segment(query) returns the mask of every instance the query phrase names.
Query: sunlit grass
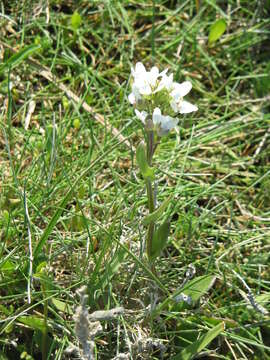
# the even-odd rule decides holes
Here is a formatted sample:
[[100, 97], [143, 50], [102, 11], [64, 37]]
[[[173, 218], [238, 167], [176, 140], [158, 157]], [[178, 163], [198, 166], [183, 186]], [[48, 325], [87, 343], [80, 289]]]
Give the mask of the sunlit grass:
[[[123, 306], [127, 312], [116, 321], [103, 323], [103, 331], [95, 340], [98, 359], [111, 359], [119, 353], [131, 353], [130, 358], [161, 358], [160, 347], [154, 347], [139, 356], [136, 345], [150, 338], [165, 346], [164, 358], [170, 359], [223, 320], [226, 328], [205, 350], [205, 358], [236, 359], [270, 359], [268, 316], [256, 310], [247, 298], [248, 291], [236, 273], [245, 281], [258, 304], [269, 310], [269, 241], [270, 235], [269, 148], [269, 9], [248, 1], [241, 1], [241, 8], [233, 0], [218, 6], [214, 1], [202, 2], [197, 10], [195, 1], [155, 1], [154, 15], [152, 3], [140, 1], [75, 2], [51, 1], [49, 8], [27, 2], [12, 1], [2, 5], [0, 21], [0, 45], [3, 64], [25, 46], [40, 45], [40, 49], [33, 48], [32, 58], [19, 58], [19, 64], [1, 70], [0, 97], [0, 188], [1, 213], [0, 276], [1, 281], [0, 328], [0, 353], [3, 359], [19, 359], [23, 351], [33, 358], [73, 358], [64, 352], [71, 345], [78, 346], [74, 330], [73, 314], [80, 301], [75, 291], [83, 285], [87, 286], [89, 298], [89, 312]], [[200, 111], [182, 118], [178, 130], [162, 141], [157, 151], [158, 160], [157, 181], [161, 196], [159, 202], [172, 195], [174, 200], [171, 207], [172, 225], [168, 248], [157, 263], [157, 274], [152, 274], [145, 260], [143, 247], [145, 230], [141, 224], [147, 205], [143, 182], [136, 165], [134, 149], [142, 137], [141, 126], [127, 100], [130, 89], [130, 66], [139, 61], [175, 72], [177, 81], [190, 80], [194, 86], [188, 100], [197, 104]], [[216, 275], [216, 281], [195, 304], [189, 307], [171, 302], [173, 296], [191, 281], [186, 276], [191, 264], [196, 270], [194, 277]], [[225, 18], [227, 31], [214, 45], [208, 46], [209, 28], [219, 18]], [[157, 296], [157, 307], [153, 317], [147, 308], [151, 301], [151, 288]], [[24, 126], [31, 99], [36, 104], [27, 130]], [[76, 11], [81, 15], [81, 22], [77, 29], [71, 27], [71, 15]], [[29, 230], [31, 235], [33, 255], [33, 271], [31, 275], [29, 252]], [[104, 119], [105, 127], [95, 117], [97, 113]], [[111, 132], [114, 127], [127, 141]], [[90, 112], [83, 108], [83, 101], [91, 107]], [[25, 198], [29, 214], [29, 225], [26, 216]], [[78, 97], [78, 101], [69, 94], [68, 89]]]

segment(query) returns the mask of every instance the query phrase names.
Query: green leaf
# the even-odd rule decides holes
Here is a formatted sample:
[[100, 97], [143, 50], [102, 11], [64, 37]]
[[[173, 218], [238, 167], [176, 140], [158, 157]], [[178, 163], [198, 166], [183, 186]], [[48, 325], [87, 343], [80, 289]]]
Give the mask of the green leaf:
[[43, 318], [36, 316], [19, 316], [17, 319], [18, 322], [22, 323], [35, 330], [39, 330], [43, 332], [46, 330], [46, 325]]
[[[216, 277], [212, 275], [207, 275], [205, 276], [197, 277], [189, 282], [182, 288], [180, 293], [184, 293], [187, 296], [191, 298], [192, 303], [198, 301], [200, 297], [207, 293], [209, 290], [213, 285], [215, 281]], [[173, 311], [182, 311], [188, 308], [192, 305], [187, 302], [183, 301], [178, 302], [176, 299], [177, 295], [179, 295], [179, 289], [173, 298], [172, 297], [173, 301], [170, 308]]]
[[46, 266], [49, 264], [45, 261], [44, 261], [40, 263], [39, 264], [36, 269], [36, 273], [35, 276], [38, 276], [38, 274], [44, 272], [42, 271], [46, 270]]
[[226, 30], [227, 26], [226, 21], [223, 19], [218, 19], [210, 28], [210, 33], [209, 31], [208, 41], [209, 45], [213, 44], [216, 41], [221, 37]]
[[149, 178], [152, 180], [154, 180], [154, 170], [150, 167], [149, 167], [146, 156], [146, 147], [143, 141], [138, 145], [136, 152], [136, 157], [137, 163], [144, 178]]
[[[187, 284], [176, 291], [171, 295], [165, 299], [162, 303], [158, 305], [152, 313], [153, 318], [162, 312], [162, 310], [170, 308], [170, 304], [176, 304], [175, 299], [176, 296], [182, 293], [191, 297], [193, 301], [196, 301], [210, 289], [213, 285], [216, 278], [215, 276], [211, 275], [205, 275], [196, 278], [187, 283]], [[184, 302], [182, 308], [186, 307]]]
[[7, 69], [10, 68], [12, 69], [20, 64], [28, 57], [39, 50], [42, 47], [39, 45], [32, 44], [23, 48], [18, 52], [13, 55], [9, 58], [8, 57], [7, 61], [0, 66], [0, 74]]
[[56, 288], [55, 287], [55, 286], [52, 279], [49, 276], [46, 269], [44, 268], [45, 269], [41, 269], [41, 271], [35, 273], [34, 276], [37, 280], [38, 278], [40, 282], [44, 289], [44, 292], [50, 291]]
[[4, 306], [5, 305], [0, 304], [0, 313], [5, 314], [7, 316], [9, 316], [12, 312], [13, 311], [9, 309]]
[[215, 326], [221, 323], [222, 322], [224, 322], [226, 329], [230, 328], [234, 328], [238, 326], [239, 324], [235, 321], [231, 319], [227, 318], [220, 318], [212, 316], [203, 315], [202, 317], [201, 315], [201, 320], [208, 326]]
[[74, 31], [78, 30], [79, 26], [80, 27], [82, 20], [80, 15], [76, 10], [71, 17], [71, 26]]
[[182, 288], [181, 292], [182, 292], [191, 297], [193, 301], [197, 301], [200, 297], [209, 291], [209, 290], [213, 285], [216, 279], [216, 276], [212, 275], [207, 275], [205, 276], [201, 276], [194, 279], [189, 282]]
[[55, 298], [52, 298], [51, 301], [56, 308], [58, 310], [62, 312], [67, 314], [72, 315], [74, 312], [69, 304], [63, 301], [59, 300]]
[[167, 208], [170, 203], [172, 196], [171, 196], [165, 200], [160, 206], [158, 209], [157, 209], [152, 213], [151, 213], [144, 218], [142, 222], [144, 224], [142, 225], [147, 225], [152, 222], [156, 222], [163, 214], [164, 212]]
[[170, 230], [170, 222], [168, 221], [166, 221], [162, 224], [161, 224], [155, 232], [153, 237], [152, 246], [150, 257], [150, 260], [153, 260], [160, 255], [161, 251], [165, 248], [168, 238]]
[[202, 336], [196, 341], [191, 344], [187, 347], [183, 349], [180, 353], [173, 357], [172, 360], [188, 360], [192, 359], [195, 355], [202, 351], [205, 347], [223, 331], [225, 327], [223, 322], [222, 322], [210, 330], [204, 335]]
[[9, 260], [4, 261], [1, 265], [0, 263], [0, 270], [4, 272], [14, 272], [16, 268], [15, 264]]

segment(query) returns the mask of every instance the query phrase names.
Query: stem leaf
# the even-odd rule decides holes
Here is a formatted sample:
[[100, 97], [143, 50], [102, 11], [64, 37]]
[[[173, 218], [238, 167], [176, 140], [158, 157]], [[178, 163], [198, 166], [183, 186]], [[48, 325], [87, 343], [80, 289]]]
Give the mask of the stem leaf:
[[146, 152], [146, 147], [144, 142], [142, 141], [138, 146], [136, 152], [136, 159], [141, 172], [144, 178], [149, 178], [152, 180], [154, 180], [154, 169], [149, 166], [147, 161]]
[[153, 212], [146, 216], [142, 221], [143, 225], [147, 225], [152, 222], [156, 222], [163, 214], [164, 212], [167, 208], [170, 203], [172, 196], [171, 196], [165, 200], [160, 206], [160, 207]]
[[166, 221], [160, 225], [155, 232], [153, 238], [151, 251], [150, 258], [151, 262], [153, 260], [160, 255], [161, 252], [165, 247], [166, 246], [170, 230], [170, 222], [168, 221]]

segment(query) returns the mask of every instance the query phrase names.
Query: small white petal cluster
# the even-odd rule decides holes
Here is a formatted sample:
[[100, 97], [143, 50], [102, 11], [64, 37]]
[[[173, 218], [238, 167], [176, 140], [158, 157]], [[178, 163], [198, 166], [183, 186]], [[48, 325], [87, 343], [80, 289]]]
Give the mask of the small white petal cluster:
[[[181, 83], [173, 82], [173, 74], [167, 75], [167, 69], [160, 73], [157, 67], [152, 67], [150, 71], [147, 71], [142, 63], [138, 62], [135, 67], [131, 71], [133, 78], [132, 91], [128, 97], [130, 103], [135, 106], [135, 112], [137, 117], [146, 125], [146, 121], [150, 122], [155, 130], [156, 129], [159, 136], [165, 135], [178, 124], [179, 119], [170, 115], [185, 114], [197, 111], [198, 107], [184, 100], [183, 97], [189, 93], [193, 85], [188, 81]], [[162, 114], [164, 111], [169, 115]]]
[[159, 77], [164, 75], [166, 71], [159, 73], [159, 71], [157, 67], [152, 67], [150, 71], [149, 72], [145, 69], [144, 65], [140, 62], [138, 62], [135, 67], [135, 70], [133, 67], [131, 71], [134, 81], [132, 87], [132, 92], [128, 97], [131, 104], [135, 104], [145, 95], [151, 95], [153, 91], [156, 87], [157, 81]]

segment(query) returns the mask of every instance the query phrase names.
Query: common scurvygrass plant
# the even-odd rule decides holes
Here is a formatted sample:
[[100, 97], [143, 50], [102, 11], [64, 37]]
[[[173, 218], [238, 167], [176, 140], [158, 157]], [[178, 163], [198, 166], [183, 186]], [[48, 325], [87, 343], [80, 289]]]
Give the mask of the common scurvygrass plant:
[[155, 179], [155, 173], [153, 163], [153, 157], [161, 138], [169, 133], [177, 124], [179, 120], [177, 116], [197, 111], [197, 107], [183, 99], [190, 91], [192, 87], [191, 82], [187, 81], [180, 83], [173, 81], [173, 74], [167, 75], [168, 69], [160, 72], [156, 66], [152, 67], [150, 71], [147, 71], [142, 63], [138, 62], [135, 67], [131, 69], [131, 74], [133, 78], [132, 91], [128, 97], [130, 103], [134, 106], [136, 115], [143, 122], [144, 136], [145, 140], [140, 142], [136, 151], [136, 157], [139, 168], [145, 181], [147, 192], [149, 214], [144, 218], [143, 223], [148, 226], [146, 241], [146, 251], [148, 259], [153, 271], [154, 269], [154, 262], [166, 245], [170, 229], [170, 221], [167, 219], [162, 219], [161, 224], [158, 224], [171, 200], [171, 198], [166, 199], [157, 209], [156, 204], [156, 193], [154, 185]]

